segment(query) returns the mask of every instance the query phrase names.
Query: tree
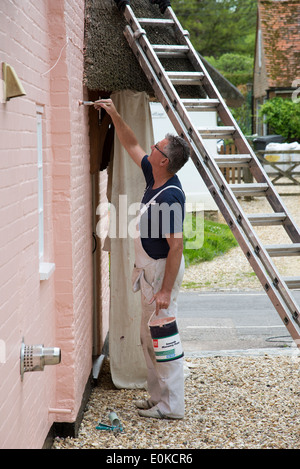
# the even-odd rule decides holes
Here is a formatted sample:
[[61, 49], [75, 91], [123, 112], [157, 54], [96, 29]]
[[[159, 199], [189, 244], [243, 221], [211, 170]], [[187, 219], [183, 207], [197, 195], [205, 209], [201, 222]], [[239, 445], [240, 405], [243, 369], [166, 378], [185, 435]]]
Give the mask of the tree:
[[217, 58], [226, 53], [239, 53], [253, 56], [254, 50], [257, 4], [257, 0], [172, 0], [172, 6], [184, 28], [190, 32], [192, 42], [197, 51], [204, 56], [212, 56]]
[[273, 98], [263, 104], [260, 109], [260, 115], [275, 133], [284, 137], [287, 142], [298, 141], [300, 142], [300, 104], [289, 99], [279, 98]]
[[253, 58], [249, 57], [245, 55], [233, 53], [227, 53], [216, 59], [213, 57], [205, 57], [208, 62], [213, 66], [227, 79], [235, 86], [244, 85], [248, 83], [252, 82], [253, 76]]

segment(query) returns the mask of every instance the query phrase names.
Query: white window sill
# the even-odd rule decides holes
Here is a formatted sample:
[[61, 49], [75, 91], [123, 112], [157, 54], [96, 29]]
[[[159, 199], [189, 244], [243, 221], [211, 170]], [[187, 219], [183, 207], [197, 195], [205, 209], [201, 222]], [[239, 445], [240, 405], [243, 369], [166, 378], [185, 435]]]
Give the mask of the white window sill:
[[44, 280], [48, 280], [54, 272], [55, 270], [55, 265], [54, 263], [40, 262], [39, 267], [40, 280], [42, 281]]

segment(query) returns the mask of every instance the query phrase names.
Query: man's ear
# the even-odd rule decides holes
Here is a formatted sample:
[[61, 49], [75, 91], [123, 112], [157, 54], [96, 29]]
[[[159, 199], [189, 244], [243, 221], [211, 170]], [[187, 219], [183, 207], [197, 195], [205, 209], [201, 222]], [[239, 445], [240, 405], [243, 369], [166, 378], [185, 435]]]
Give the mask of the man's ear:
[[166, 168], [167, 167], [169, 163], [169, 159], [165, 157], [163, 158], [162, 158], [160, 162], [160, 166], [162, 166]]

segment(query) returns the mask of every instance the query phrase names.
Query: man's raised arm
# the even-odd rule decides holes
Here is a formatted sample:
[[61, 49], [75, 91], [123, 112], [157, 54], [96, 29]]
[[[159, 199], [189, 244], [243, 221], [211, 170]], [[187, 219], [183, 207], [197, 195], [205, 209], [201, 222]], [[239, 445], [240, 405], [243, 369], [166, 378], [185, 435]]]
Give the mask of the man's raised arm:
[[102, 108], [111, 116], [116, 132], [121, 144], [122, 144], [130, 156], [137, 165], [141, 167], [141, 162], [146, 153], [139, 144], [134, 133], [130, 127], [126, 124], [116, 109], [114, 104], [111, 99], [100, 99], [94, 103], [94, 107], [98, 110]]

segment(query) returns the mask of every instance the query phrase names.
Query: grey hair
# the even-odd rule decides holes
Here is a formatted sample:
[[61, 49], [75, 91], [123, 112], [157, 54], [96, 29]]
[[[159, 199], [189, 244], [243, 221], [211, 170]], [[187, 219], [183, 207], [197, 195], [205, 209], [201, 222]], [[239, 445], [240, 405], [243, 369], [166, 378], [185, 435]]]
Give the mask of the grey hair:
[[164, 149], [165, 152], [168, 157], [169, 161], [167, 169], [169, 173], [174, 174], [178, 172], [184, 165], [188, 161], [190, 154], [190, 148], [187, 142], [182, 138], [178, 136], [175, 136], [171, 134], [167, 134], [165, 137], [168, 141], [168, 142]]

